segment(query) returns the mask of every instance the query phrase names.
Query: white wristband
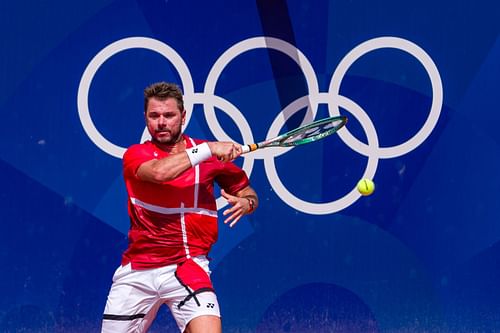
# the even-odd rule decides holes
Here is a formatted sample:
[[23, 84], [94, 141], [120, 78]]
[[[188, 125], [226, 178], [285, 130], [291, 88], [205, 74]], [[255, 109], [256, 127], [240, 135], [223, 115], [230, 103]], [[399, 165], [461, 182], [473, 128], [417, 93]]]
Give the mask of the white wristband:
[[195, 166], [206, 160], [212, 156], [212, 154], [207, 142], [202, 143], [202, 144], [186, 149], [186, 152], [190, 161], [192, 166]]

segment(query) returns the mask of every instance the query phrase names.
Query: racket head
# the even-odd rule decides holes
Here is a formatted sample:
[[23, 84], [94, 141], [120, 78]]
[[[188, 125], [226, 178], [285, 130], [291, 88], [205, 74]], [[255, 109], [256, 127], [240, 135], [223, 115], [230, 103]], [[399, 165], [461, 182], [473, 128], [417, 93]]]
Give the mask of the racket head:
[[347, 116], [332, 116], [334, 117], [324, 118], [290, 131], [279, 136], [279, 139], [273, 144], [278, 146], [285, 147], [296, 146], [305, 144], [319, 140], [335, 133], [347, 123]]

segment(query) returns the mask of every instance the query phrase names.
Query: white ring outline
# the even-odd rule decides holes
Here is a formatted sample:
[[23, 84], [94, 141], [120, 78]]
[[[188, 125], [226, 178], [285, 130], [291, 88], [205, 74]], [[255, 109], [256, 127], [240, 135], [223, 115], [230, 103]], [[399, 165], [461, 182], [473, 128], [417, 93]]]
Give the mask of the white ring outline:
[[[185, 128], [191, 117], [193, 104], [190, 100], [192, 95], [194, 95], [194, 87], [190, 73], [188, 68], [184, 61], [176, 51], [166, 44], [155, 39], [143, 37], [129, 37], [113, 42], [97, 53], [87, 66], [80, 81], [77, 98], [78, 112], [82, 125], [88, 137], [102, 150], [112, 156], [117, 158], [121, 158], [127, 149], [112, 143], [105, 138], [97, 129], [91, 118], [88, 103], [88, 99], [91, 82], [98, 70], [109, 58], [118, 53], [129, 49], [140, 48], [147, 49], [159, 53], [172, 63], [177, 70], [180, 77], [187, 102], [185, 103], [186, 115]], [[147, 138], [147, 127], [143, 134], [142, 138]]]
[[[308, 112], [312, 112], [312, 118], [305, 117], [302, 123], [303, 125], [309, 120], [314, 119], [317, 111], [317, 103], [315, 95], [319, 91], [319, 87], [313, 67], [305, 55], [293, 45], [280, 39], [261, 36], [263, 37], [255, 37], [244, 40], [234, 45], [227, 50], [217, 59], [208, 75], [205, 83], [204, 92], [205, 96], [213, 96], [215, 93], [215, 88], [220, 76], [229, 63], [237, 57], [245, 52], [261, 48], [271, 49], [282, 52], [290, 57], [302, 70], [306, 79], [308, 89], [310, 105]], [[207, 123], [217, 139], [221, 138], [233, 140], [227, 135], [218, 122], [213, 105], [208, 104], [204, 104], [204, 110]], [[262, 158], [270, 153], [261, 151], [256, 151], [253, 158]], [[253, 141], [243, 141], [246, 143], [253, 143]]]
[[[264, 162], [266, 173], [269, 181], [274, 190], [282, 200], [290, 206], [305, 213], [321, 215], [337, 212], [349, 206], [361, 197], [361, 195], [355, 186], [351, 191], [342, 198], [326, 203], [312, 203], [298, 198], [291, 193], [283, 184], [277, 173], [274, 158], [265, 158]], [[378, 137], [374, 126], [371, 120], [363, 109], [353, 101], [343, 96], [338, 96], [336, 100], [339, 106], [347, 110], [356, 117], [361, 124], [367, 136], [370, 145], [378, 146]], [[361, 178], [373, 179], [378, 165], [378, 157], [369, 155], [366, 168]], [[276, 136], [279, 130], [284, 124], [287, 119], [283, 119], [279, 127], [279, 122], [275, 122], [277, 125], [273, 127], [274, 131], [269, 135]], [[323, 99], [324, 103], [329, 103], [331, 96], [327, 93], [321, 93], [318, 97]], [[302, 108], [297, 108], [289, 115], [291, 116]], [[346, 130], [344, 126], [338, 133]]]
[[[194, 103], [206, 103], [208, 102], [212, 105], [217, 107], [231, 117], [242, 133], [243, 139], [245, 142], [253, 142], [253, 137], [250, 126], [240, 111], [230, 102], [218, 96], [209, 96], [197, 93], [193, 95], [192, 99]], [[251, 174], [254, 163], [254, 156], [248, 155], [243, 161], [242, 169], [249, 175]], [[217, 208], [218, 210], [227, 205], [227, 200], [221, 196], [216, 200]], [[228, 136], [218, 140], [223, 141], [233, 141]], [[243, 125], [243, 131], [240, 126]]]
[[[408, 53], [417, 59], [424, 67], [431, 81], [432, 91], [432, 102], [429, 114], [422, 128], [411, 138], [405, 142], [396, 146], [388, 147], [371, 147], [360, 141], [356, 138], [347, 130], [339, 132], [339, 136], [350, 148], [363, 155], [368, 156], [375, 154], [380, 158], [392, 158], [401, 156], [413, 150], [426, 140], [436, 125], [440, 115], [443, 99], [443, 91], [442, 82], [437, 68], [431, 58], [424, 50], [414, 43], [404, 39], [395, 37], [379, 37], [363, 42], [350, 51], [341, 61], [337, 67], [333, 75], [330, 83], [329, 92], [334, 95], [338, 95], [340, 91], [340, 86], [343, 78], [352, 64], [367, 53], [378, 49], [387, 48], [399, 49]], [[340, 114], [338, 106], [329, 102], [329, 112], [332, 117]]]

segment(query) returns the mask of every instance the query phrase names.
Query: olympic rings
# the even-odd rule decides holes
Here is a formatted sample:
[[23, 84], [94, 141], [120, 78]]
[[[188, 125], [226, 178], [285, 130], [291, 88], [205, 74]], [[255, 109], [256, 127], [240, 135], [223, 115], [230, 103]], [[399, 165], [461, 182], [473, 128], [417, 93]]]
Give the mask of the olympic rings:
[[[119, 40], [105, 47], [90, 61], [83, 74], [79, 84], [77, 100], [80, 120], [86, 133], [94, 144], [109, 155], [121, 159], [126, 149], [112, 143], [102, 136], [92, 121], [88, 105], [88, 97], [91, 83], [98, 69], [112, 56], [122, 51], [135, 48], [149, 49], [162, 55], [176, 68], [180, 77], [186, 101], [185, 105], [187, 113], [184, 128], [189, 124], [194, 104], [202, 104], [207, 122], [216, 139], [220, 141], [235, 141], [224, 131], [215, 114], [215, 107], [226, 113], [235, 123], [241, 132], [244, 143], [255, 143], [250, 126], [242, 113], [232, 103], [221, 97], [215, 95], [215, 87], [222, 72], [231, 61], [243, 53], [260, 48], [269, 48], [283, 53], [288, 56], [301, 68], [308, 86], [308, 95], [297, 99], [284, 108], [273, 122], [267, 134], [266, 140], [277, 136], [287, 119], [302, 109], [308, 108], [302, 124], [312, 121], [316, 115], [318, 104], [322, 103], [328, 105], [330, 116], [340, 115], [339, 107], [349, 111], [360, 123], [367, 137], [368, 145], [355, 138], [346, 127], [338, 132], [339, 137], [353, 150], [368, 158], [366, 168], [361, 178], [374, 178], [379, 158], [392, 158], [401, 156], [415, 149], [425, 141], [435, 127], [439, 118], [443, 101], [443, 89], [439, 71], [429, 55], [417, 45], [405, 39], [393, 37], [382, 37], [371, 39], [358, 45], [342, 59], [332, 76], [328, 93], [320, 92], [314, 69], [305, 55], [294, 46], [280, 39], [268, 37], [257, 37], [244, 40], [232, 46], [220, 56], [209, 72], [203, 93], [195, 93], [192, 77], [186, 64], [173, 48], [157, 40], [143, 37], [133, 37]], [[422, 64], [431, 81], [433, 98], [429, 114], [423, 126], [415, 135], [405, 142], [391, 147], [380, 147], [376, 130], [367, 113], [355, 102], [339, 94], [341, 81], [351, 65], [366, 53], [383, 48], [395, 48], [410, 54]], [[267, 177], [273, 189], [282, 200], [294, 209], [310, 214], [322, 215], [337, 212], [353, 204], [360, 196], [355, 187], [343, 197], [329, 203], [311, 203], [298, 198], [288, 191], [279, 178], [273, 159], [292, 148], [276, 148], [259, 150], [251, 154], [244, 155], [243, 168], [250, 178], [255, 159], [263, 159]], [[217, 199], [218, 210], [226, 205], [226, 200], [221, 197]], [[140, 141], [150, 137], [146, 128]]]

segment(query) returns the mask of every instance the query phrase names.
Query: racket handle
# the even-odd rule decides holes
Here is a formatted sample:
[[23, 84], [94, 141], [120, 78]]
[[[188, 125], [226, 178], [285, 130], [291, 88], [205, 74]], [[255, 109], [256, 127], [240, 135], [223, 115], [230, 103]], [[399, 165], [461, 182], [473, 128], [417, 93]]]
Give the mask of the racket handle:
[[242, 154], [245, 154], [249, 152], [255, 151], [258, 147], [258, 145], [254, 143], [255, 144], [247, 145], [242, 145]]

